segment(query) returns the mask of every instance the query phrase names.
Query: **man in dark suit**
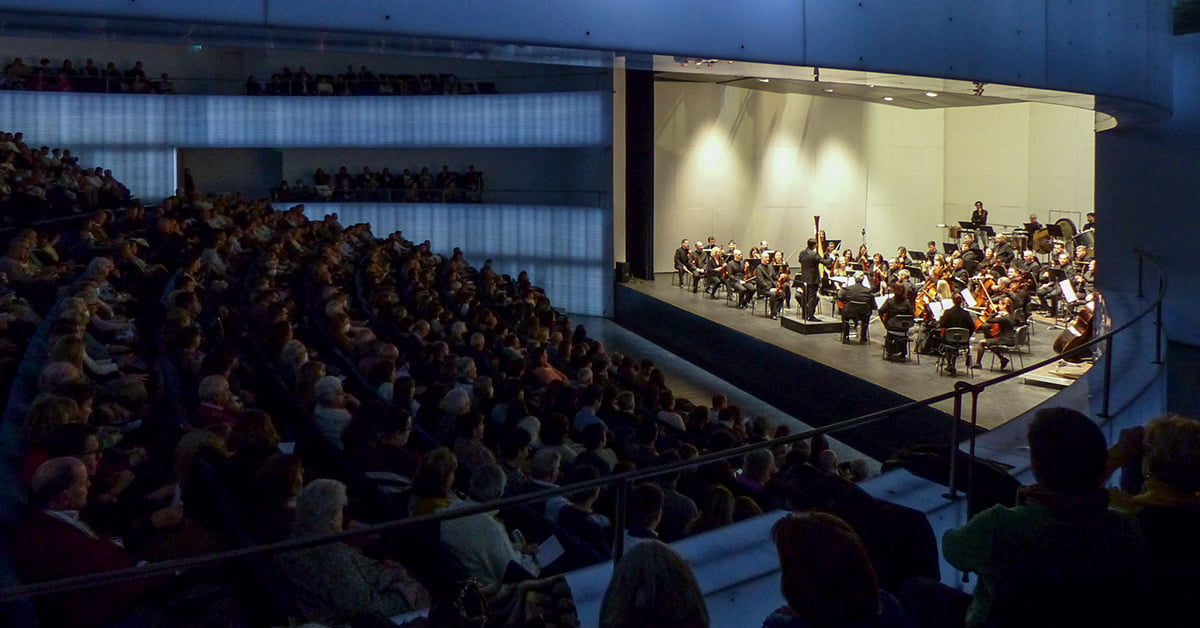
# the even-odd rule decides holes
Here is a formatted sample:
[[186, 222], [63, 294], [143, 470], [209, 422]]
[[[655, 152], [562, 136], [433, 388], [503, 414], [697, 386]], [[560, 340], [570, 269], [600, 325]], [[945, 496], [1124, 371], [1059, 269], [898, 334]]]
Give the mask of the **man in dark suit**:
[[778, 288], [778, 271], [771, 262], [770, 254], [764, 252], [761, 257], [761, 262], [755, 273], [756, 288], [759, 292], [767, 295], [769, 315], [771, 319], [778, 319], [780, 306], [782, 305], [783, 294]]
[[855, 274], [851, 283], [839, 290], [837, 297], [838, 301], [843, 304], [841, 314], [843, 323], [842, 342], [849, 343], [849, 333], [852, 322], [859, 322], [860, 328], [858, 336], [860, 343], [867, 343], [867, 332], [871, 311], [876, 309], [876, 303], [870, 289], [863, 285], [865, 275], [860, 271]]
[[1014, 261], [1016, 254], [1011, 244], [1007, 240], [1007, 236], [1001, 233], [996, 235], [995, 242], [993, 249], [993, 253], [996, 260], [1006, 266], [1010, 265]]
[[[90, 483], [87, 467], [77, 458], [61, 457], [44, 462], [33, 475], [31, 499], [34, 509], [14, 533], [13, 552], [18, 570], [26, 583], [39, 582], [133, 567], [135, 562], [122, 546], [100, 536], [86, 523], [79, 519], [78, 511], [87, 505]], [[53, 617], [49, 625], [76, 626], [97, 626], [107, 624], [128, 614], [133, 608], [135, 599], [159, 581], [143, 579], [99, 586], [42, 598], [43, 617]]]
[[983, 260], [984, 255], [973, 235], [968, 233], [963, 236], [962, 250], [961, 257], [963, 260], [965, 268], [970, 275], [974, 275], [980, 262]]
[[[685, 277], [694, 277], [696, 269], [691, 260], [688, 239], [683, 239], [679, 248], [675, 250], [674, 259], [674, 267], [678, 274], [680, 287], [684, 285]], [[695, 285], [695, 279], [692, 284]]]
[[738, 296], [738, 309], [744, 309], [753, 295], [753, 288], [752, 281], [746, 281], [746, 274], [748, 267], [740, 250], [734, 250], [732, 259], [727, 264], [727, 275], [725, 279], [726, 288], [730, 293]]
[[[958, 292], [952, 296], [953, 305], [944, 311], [938, 322], [938, 326], [943, 336], [945, 335], [945, 330], [951, 328], [962, 328], [974, 332], [974, 321], [970, 313], [963, 308], [963, 297]], [[949, 345], [943, 345], [943, 349], [948, 366], [946, 368], [947, 373], [954, 375], [956, 371], [957, 348]], [[968, 353], [967, 359], [968, 363], [970, 358]]]
[[828, 255], [822, 256], [816, 251], [817, 239], [809, 238], [807, 242], [807, 248], [799, 253], [800, 274], [799, 278], [804, 287], [805, 293], [802, 302], [804, 319], [810, 321], [817, 321], [815, 313], [818, 302], [818, 293], [820, 285], [820, 267], [832, 265], [832, 260]]

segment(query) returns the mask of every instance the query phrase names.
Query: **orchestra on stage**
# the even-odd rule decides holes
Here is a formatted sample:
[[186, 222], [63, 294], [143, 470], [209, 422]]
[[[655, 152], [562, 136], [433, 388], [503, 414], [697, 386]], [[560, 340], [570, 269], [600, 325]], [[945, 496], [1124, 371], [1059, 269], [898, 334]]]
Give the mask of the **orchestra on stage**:
[[[674, 254], [674, 268], [680, 286], [716, 299], [723, 295], [736, 308], [748, 309], [761, 301], [766, 316], [775, 321], [796, 302], [796, 318], [803, 323], [818, 323], [821, 296], [828, 297], [842, 323], [842, 343], [867, 343], [870, 318], [877, 311], [887, 334], [883, 342], [887, 359], [907, 359], [911, 340], [919, 352], [939, 356], [939, 371], [956, 375], [959, 354], [967, 366], [978, 365], [990, 349], [999, 360], [1001, 370], [1008, 367], [1010, 348], [1027, 342], [1030, 318], [1035, 312], [1066, 326], [1053, 348], [1078, 362], [1076, 347], [1090, 337], [1092, 315], [1095, 310], [1095, 214], [1088, 212], [1082, 229], [1066, 218], [1044, 226], [1033, 213], [1026, 224], [999, 229], [988, 223], [988, 211], [977, 201], [969, 221], [937, 226], [946, 230], [943, 244], [930, 239], [922, 251], [900, 246], [892, 258], [870, 251], [865, 241], [856, 252], [827, 237], [814, 216], [814, 231], [793, 261], [763, 240], [744, 253], [733, 240], [722, 247], [713, 236], [693, 242], [683, 239]], [[979, 338], [974, 355], [966, 348], [974, 335]]]

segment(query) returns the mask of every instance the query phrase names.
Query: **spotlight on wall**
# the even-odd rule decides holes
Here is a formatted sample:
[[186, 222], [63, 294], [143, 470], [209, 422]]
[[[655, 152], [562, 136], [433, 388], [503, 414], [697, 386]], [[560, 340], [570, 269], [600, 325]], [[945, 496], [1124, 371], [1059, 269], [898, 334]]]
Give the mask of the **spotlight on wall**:
[[882, 99], [886, 102], [890, 102], [894, 101], [894, 98], [889, 96], [886, 96]]
[[937, 97], [938, 93], [930, 91], [924, 94], [928, 97]]
[[831, 88], [825, 88], [823, 91], [827, 93], [832, 93], [835, 91]]
[[769, 83], [770, 81], [770, 79], [766, 78], [758, 78], [757, 80], [762, 83]]

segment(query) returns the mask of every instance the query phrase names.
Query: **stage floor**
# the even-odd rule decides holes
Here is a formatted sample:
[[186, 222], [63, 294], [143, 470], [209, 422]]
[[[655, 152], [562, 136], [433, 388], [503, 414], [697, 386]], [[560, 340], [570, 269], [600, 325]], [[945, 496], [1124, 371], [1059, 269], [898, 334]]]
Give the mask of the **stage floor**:
[[[877, 316], [871, 323], [869, 344], [841, 344], [839, 333], [806, 335], [784, 328], [780, 322], [764, 317], [761, 305], [755, 313], [727, 305], [724, 298], [712, 299], [702, 292], [695, 293], [671, 284], [671, 273], [660, 273], [656, 281], [634, 280], [624, 285], [644, 294], [755, 338], [915, 400], [925, 398], [951, 390], [958, 379], [982, 381], [1001, 373], [991, 369], [992, 354], [985, 354], [982, 369], [975, 369], [971, 379], [960, 361], [958, 375], [953, 377], [937, 374], [935, 356], [921, 355], [919, 364], [914, 352], [907, 363], [882, 360], [882, 339], [886, 334]], [[978, 425], [985, 429], [992, 429], [1017, 417], [1054, 395], [1057, 390], [1022, 383], [1020, 377], [993, 387], [979, 396]], [[1031, 339], [1032, 351], [1023, 355], [1027, 364], [1053, 356], [1052, 344], [1058, 333], [1043, 322], [1037, 322]], [[822, 299], [819, 315], [824, 320], [833, 321], [828, 300]], [[933, 407], [953, 415], [953, 401], [945, 401]], [[799, 316], [794, 299], [791, 308], [784, 311], [785, 315]], [[968, 405], [962, 418], [969, 420]]]

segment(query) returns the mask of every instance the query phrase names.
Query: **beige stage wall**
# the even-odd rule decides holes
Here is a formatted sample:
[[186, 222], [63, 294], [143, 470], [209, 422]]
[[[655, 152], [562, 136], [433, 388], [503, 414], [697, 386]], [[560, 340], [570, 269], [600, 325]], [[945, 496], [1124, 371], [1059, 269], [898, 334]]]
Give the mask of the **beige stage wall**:
[[869, 249], [891, 256], [898, 245], [921, 246], [930, 239], [941, 241], [946, 234], [937, 224], [968, 219], [975, 199], [985, 201], [993, 223], [1021, 224], [1034, 211], [1043, 220], [1069, 216], [1078, 223], [1093, 206], [1093, 112], [1047, 104], [1025, 103], [929, 110], [915, 110], [851, 100], [782, 94], [713, 85], [660, 83], [656, 86], [655, 203], [655, 271], [669, 271], [679, 239], [715, 236], [722, 244], [734, 238], [744, 250], [763, 239], [793, 257], [813, 231], [813, 215], [819, 215], [827, 235], [857, 249], [864, 228]]

